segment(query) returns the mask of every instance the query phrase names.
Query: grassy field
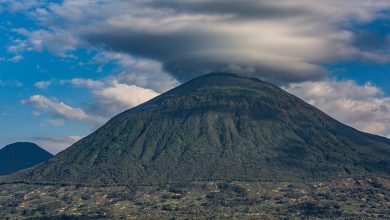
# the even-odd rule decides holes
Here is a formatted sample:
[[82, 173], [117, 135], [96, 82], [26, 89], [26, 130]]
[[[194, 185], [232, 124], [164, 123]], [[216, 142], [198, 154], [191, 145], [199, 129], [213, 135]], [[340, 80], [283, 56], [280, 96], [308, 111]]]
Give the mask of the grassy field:
[[93, 219], [161, 219], [210, 218], [231, 218], [250, 219], [265, 218], [272, 219], [287, 218], [298, 219], [304, 216], [308, 218], [353, 219], [359, 218], [364, 219], [373, 218], [390, 219], [390, 179], [381, 177], [369, 177], [365, 176], [324, 182], [300, 183], [270, 182], [263, 183], [255, 182], [226, 182], [222, 181], [204, 182], [194, 182], [188, 185], [175, 185], [159, 187], [154, 186], [130, 187], [121, 186], [115, 187], [51, 186], [27, 184], [4, 184], [0, 186], [0, 215], [6, 219], [62, 219], [66, 218]]

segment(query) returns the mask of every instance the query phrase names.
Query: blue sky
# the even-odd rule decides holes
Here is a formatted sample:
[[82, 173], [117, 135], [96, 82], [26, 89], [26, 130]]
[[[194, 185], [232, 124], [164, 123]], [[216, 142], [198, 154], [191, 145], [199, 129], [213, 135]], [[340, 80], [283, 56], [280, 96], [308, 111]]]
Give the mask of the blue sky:
[[113, 116], [162, 93], [194, 77], [213, 71], [228, 71], [273, 82], [317, 107], [339, 120], [358, 129], [384, 136], [390, 136], [390, 19], [387, 15], [390, 8], [390, 1], [344, 1], [322, 0], [310, 5], [309, 0], [263, 1], [245, 1], [238, 3], [232, 0], [220, 1], [165, 1], [161, 0], [141, 1], [21, 1], [0, 0], [0, 123], [0, 147], [16, 141], [31, 141], [39, 144], [53, 153], [57, 153], [93, 131]]

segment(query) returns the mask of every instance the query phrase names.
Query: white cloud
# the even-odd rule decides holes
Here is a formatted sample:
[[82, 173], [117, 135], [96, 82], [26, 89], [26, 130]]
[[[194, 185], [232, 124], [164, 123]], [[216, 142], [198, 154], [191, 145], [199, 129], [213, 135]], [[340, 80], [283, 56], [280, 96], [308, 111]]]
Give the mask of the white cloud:
[[53, 82], [53, 80], [50, 80], [46, 81], [40, 81], [35, 83], [34, 86], [40, 89], [47, 89]]
[[104, 84], [103, 82], [96, 80], [80, 78], [73, 78], [75, 79], [67, 80], [61, 80], [60, 82], [61, 84], [68, 83], [69, 83], [75, 86], [82, 87], [93, 88], [97, 88], [103, 86]]
[[26, 51], [31, 51], [40, 52], [44, 50], [47, 50], [60, 57], [75, 58], [75, 56], [69, 53], [75, 50], [80, 42], [73, 34], [62, 29], [46, 30], [33, 30], [31, 31], [24, 28], [20, 28], [12, 30], [15, 32], [27, 39], [15, 39], [12, 45], [8, 46], [8, 51], [14, 53], [20, 53]]
[[56, 127], [62, 126], [65, 125], [65, 121], [63, 119], [53, 118], [48, 118], [50, 119], [45, 119], [44, 121], [51, 125], [55, 126]]
[[11, 45], [8, 45], [7, 50], [7, 52], [12, 53], [20, 53], [25, 51], [26, 49], [27, 51], [27, 42], [20, 39], [16, 39], [14, 40], [13, 40]]
[[40, 81], [35, 83], [34, 86], [40, 89], [46, 89], [50, 86], [54, 84], [61, 84], [59, 85], [69, 84], [78, 87], [94, 88], [95, 89], [103, 86], [104, 84], [102, 81], [89, 79], [81, 78], [72, 78], [74, 79], [66, 80], [55, 80], [55, 79], [44, 81]]
[[158, 93], [150, 89], [144, 88], [138, 86], [121, 83], [112, 77], [108, 77], [103, 80], [99, 81], [88, 79], [77, 78], [69, 80], [57, 80], [43, 81], [35, 83], [35, 86], [39, 88], [46, 88], [53, 83], [58, 83], [63, 84], [67, 83], [77, 86], [88, 88], [95, 99], [89, 101], [85, 104], [86, 106], [85, 110], [72, 107], [61, 102], [54, 98], [50, 98], [40, 95], [31, 96], [28, 100], [22, 100], [22, 104], [30, 104], [40, 111], [34, 111], [32, 115], [40, 116], [44, 113], [49, 113], [49, 118], [43, 117], [44, 122], [48, 123], [54, 126], [61, 126], [65, 124], [65, 120], [69, 120], [84, 121], [88, 123], [93, 130], [100, 126], [113, 116], [123, 111], [136, 106], [158, 95]]
[[24, 59], [25, 58], [21, 55], [16, 55], [12, 57], [7, 60], [11, 62], [17, 63]]
[[115, 62], [118, 64], [119, 64], [124, 67], [133, 65], [135, 63], [135, 59], [133, 58], [128, 54], [117, 52], [99, 52], [93, 57], [92, 62], [98, 64], [106, 64], [110, 62]]
[[14, 87], [19, 88], [23, 86], [23, 83], [20, 82], [16, 80], [1, 80], [0, 78], [0, 87]]
[[41, 95], [33, 95], [27, 100], [22, 101], [22, 104], [30, 104], [39, 109], [42, 111], [50, 112], [57, 119], [83, 120], [87, 119], [88, 117], [87, 115], [82, 109], [78, 108], [74, 108], [63, 103], [55, 99], [51, 99]]
[[159, 94], [154, 91], [150, 89], [147, 89], [133, 85], [122, 84], [117, 82], [118, 81], [113, 80], [110, 86], [102, 89], [93, 91], [94, 96], [96, 97], [101, 104], [101, 106], [109, 110], [112, 115], [120, 113], [120, 112], [136, 106], [159, 95]]
[[314, 82], [308, 82], [291, 84], [287, 87], [285, 89], [312, 104], [331, 116], [342, 122], [364, 131], [384, 136], [390, 135], [390, 97], [385, 96], [381, 90], [381, 89], [369, 83], [362, 85], [358, 85], [353, 81], [349, 80], [345, 81], [330, 81]]
[[16, 12], [29, 10], [33, 8], [35, 8], [42, 5], [46, 3], [46, 0], [17, 0], [19, 1], [11, 0], [1, 0], [0, 3], [0, 9], [2, 5], [3, 6], [7, 6], [2, 10], [6, 10], [5, 9], [10, 12], [14, 13]]
[[37, 111], [34, 111], [31, 113], [35, 116], [40, 116], [41, 114], [41, 113]]

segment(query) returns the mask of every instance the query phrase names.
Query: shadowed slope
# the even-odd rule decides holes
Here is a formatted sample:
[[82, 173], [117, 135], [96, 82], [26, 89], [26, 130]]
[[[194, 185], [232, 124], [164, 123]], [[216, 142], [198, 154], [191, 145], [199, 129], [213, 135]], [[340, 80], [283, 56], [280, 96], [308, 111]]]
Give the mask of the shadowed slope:
[[49, 159], [54, 156], [49, 153], [35, 144], [26, 142], [18, 142], [6, 146], [0, 150], [0, 175], [4, 175], [12, 173], [22, 169], [24, 169], [45, 161]]
[[245, 78], [230, 74], [209, 74], [190, 81], [141, 105], [120, 114], [96, 131], [59, 154], [49, 161], [35, 168], [18, 173], [11, 179], [24, 179], [28, 181], [93, 184], [100, 185], [123, 184], [164, 184], [172, 182], [181, 182], [216, 179], [257, 181], [278, 180], [292, 181], [334, 178], [338, 176], [373, 173], [389, 175], [390, 169], [390, 140], [361, 132], [340, 123], [308, 104], [273, 85], [256, 79]]

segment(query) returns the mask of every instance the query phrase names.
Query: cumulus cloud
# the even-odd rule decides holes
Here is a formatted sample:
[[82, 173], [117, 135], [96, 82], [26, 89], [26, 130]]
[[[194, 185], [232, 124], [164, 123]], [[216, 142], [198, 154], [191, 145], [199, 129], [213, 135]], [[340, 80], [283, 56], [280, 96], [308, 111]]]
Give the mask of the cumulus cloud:
[[80, 120], [84, 120], [88, 118], [87, 114], [81, 109], [79, 108], [75, 108], [65, 104], [64, 103], [52, 98], [53, 99], [40, 95], [33, 95], [28, 100], [24, 100], [23, 99], [22, 104], [28, 104], [32, 105], [38, 109], [42, 111], [51, 113], [56, 119], [61, 119]]
[[133, 85], [121, 84], [114, 80], [110, 86], [102, 89], [93, 91], [94, 96], [98, 99], [101, 105], [99, 105], [109, 111], [110, 115], [117, 114], [123, 111], [136, 106], [142, 103], [159, 95], [159, 94], [154, 91], [150, 89], [147, 89]]
[[326, 113], [344, 123], [364, 131], [381, 135], [386, 136], [390, 135], [390, 97], [384, 96], [382, 90], [370, 83], [366, 83], [365, 85], [357, 85], [356, 82], [348, 80], [346, 81], [336, 81], [328, 80], [330, 81], [294, 83], [285, 88], [288, 91], [302, 98], [311, 104], [317, 107]]
[[363, 24], [385, 16], [383, 11], [390, 8], [389, 1], [348, 0], [342, 2], [334, 0], [322, 0], [313, 5], [311, 0], [260, 1], [206, 0], [195, 1], [163, 0], [133, 1], [76, 1], [66, 0], [60, 3], [53, 3], [44, 7], [37, 7], [30, 15], [43, 25], [41, 30], [30, 31], [23, 29], [14, 30], [27, 38], [23, 42], [28, 49], [38, 51], [44, 48], [58, 55], [69, 56], [71, 51], [79, 47], [93, 48], [106, 51], [105, 56], [95, 59], [115, 59], [125, 65], [131, 64], [133, 59], [124, 59], [119, 54], [127, 54], [160, 62], [164, 70], [180, 81], [184, 81], [204, 73], [216, 71], [229, 71], [257, 77], [276, 82], [292, 82], [323, 79], [328, 73], [322, 68], [322, 64], [351, 59], [361, 59], [382, 62], [389, 62], [389, 46], [385, 41], [380, 45], [382, 49], [368, 47], [369, 34], [354, 30], [355, 23]]
[[[118, 76], [109, 76], [99, 81], [90, 79], [80, 78], [76, 78], [68, 80], [56, 80], [42, 81], [35, 83], [36, 88], [45, 89], [54, 84], [58, 84], [62, 85], [66, 84], [70, 84], [78, 87], [87, 88], [94, 98], [87, 101], [84, 105], [84, 109], [71, 107], [61, 102], [54, 98], [50, 98], [40, 95], [31, 96], [28, 100], [23, 100], [21, 104], [28, 104], [32, 105], [37, 109], [51, 115], [52, 116], [44, 121], [55, 126], [63, 126], [65, 119], [80, 121], [85, 121], [89, 123], [91, 128], [94, 129], [100, 126], [108, 120], [108, 119], [121, 112], [136, 106], [153, 98], [160, 94], [151, 89], [145, 88], [131, 84], [122, 83], [125, 81], [133, 81], [138, 79], [128, 79], [129, 75], [124, 73], [123, 73]], [[34, 111], [32, 115], [39, 116], [43, 115], [38, 111]], [[122, 82], [118, 81], [117, 78], [121, 79]]]

